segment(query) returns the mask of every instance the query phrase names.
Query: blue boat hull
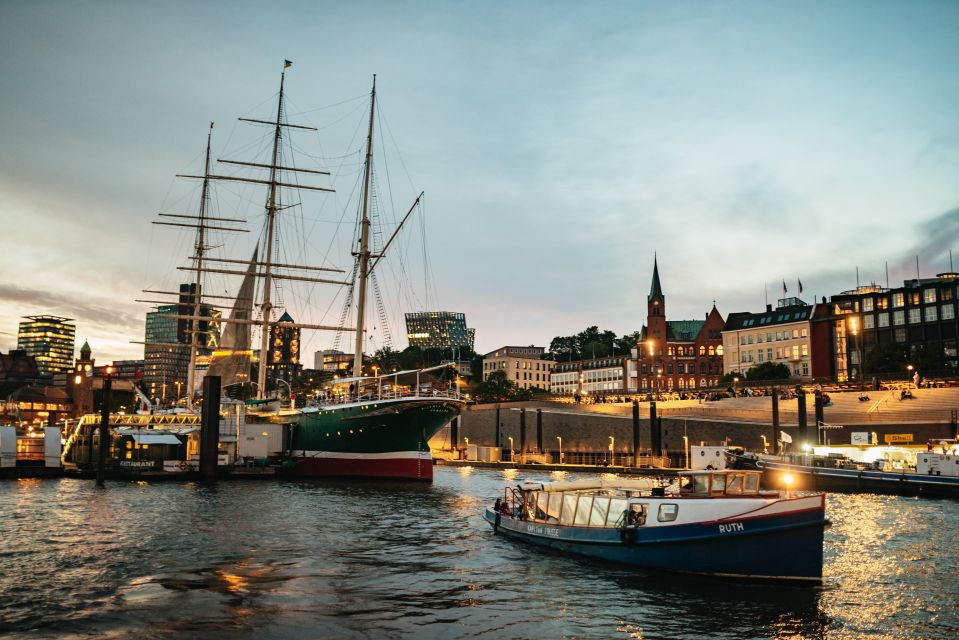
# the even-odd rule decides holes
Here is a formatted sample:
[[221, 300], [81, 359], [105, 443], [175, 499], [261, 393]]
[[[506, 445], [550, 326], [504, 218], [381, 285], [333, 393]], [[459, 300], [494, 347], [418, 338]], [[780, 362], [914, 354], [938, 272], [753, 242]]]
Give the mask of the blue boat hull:
[[740, 578], [820, 583], [822, 576], [823, 533], [826, 522], [823, 509], [721, 523], [701, 523], [662, 527], [627, 529], [560, 526], [527, 521], [496, 513], [491, 507], [483, 515], [497, 532], [563, 552], [628, 566]]

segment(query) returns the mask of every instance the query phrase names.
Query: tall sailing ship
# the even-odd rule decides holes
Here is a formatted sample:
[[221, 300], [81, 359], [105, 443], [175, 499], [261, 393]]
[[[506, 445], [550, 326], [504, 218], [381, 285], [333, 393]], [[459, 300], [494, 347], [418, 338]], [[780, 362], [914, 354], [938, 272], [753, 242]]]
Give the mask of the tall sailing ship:
[[[197, 216], [165, 214], [182, 220], [155, 222], [197, 230], [191, 266], [180, 268], [196, 273], [191, 311], [161, 316], [190, 323], [191, 338], [186, 400], [190, 407], [197, 389], [197, 353], [200, 347], [201, 324], [211, 319], [201, 309], [217, 306], [204, 290], [204, 274], [220, 274], [242, 278], [228, 316], [217, 319], [224, 328], [204, 376], [218, 376], [227, 394], [236, 385], [249, 382], [252, 360], [252, 329], [259, 326], [260, 334], [255, 400], [246, 404], [245, 422], [283, 424], [283, 449], [270, 454], [286, 473], [305, 476], [349, 476], [432, 480], [432, 461], [428, 440], [463, 410], [457, 381], [447, 366], [411, 371], [386, 371], [383, 365], [364, 372], [363, 346], [366, 327], [368, 285], [393, 241], [420, 202], [422, 192], [382, 246], [374, 250], [371, 240], [371, 182], [376, 105], [375, 75], [371, 89], [357, 237], [351, 253], [354, 259], [351, 279], [344, 279], [345, 269], [283, 263], [277, 260], [278, 214], [290, 205], [281, 204], [281, 192], [302, 190], [332, 192], [330, 188], [300, 184], [298, 178], [325, 175], [330, 172], [296, 167], [285, 161], [284, 140], [290, 131], [317, 129], [285, 121], [285, 73], [291, 62], [284, 62], [275, 115], [271, 120], [239, 118], [243, 121], [272, 128], [272, 148], [269, 163], [218, 159], [219, 163], [267, 172], [255, 178], [212, 173], [209, 134], [204, 174], [178, 176], [203, 181]], [[282, 318], [284, 328], [352, 332], [354, 346], [352, 376], [331, 380], [309, 407], [284, 409], [268, 394], [267, 357], [270, 352], [271, 327], [279, 321], [272, 295], [276, 281], [295, 281], [348, 288], [343, 319], [355, 313], [355, 327], [297, 323]], [[209, 215], [210, 186], [219, 181], [247, 183], [267, 188], [263, 239], [249, 260], [210, 257], [208, 231], [235, 232], [242, 220]], [[338, 274], [342, 280], [317, 271]]]

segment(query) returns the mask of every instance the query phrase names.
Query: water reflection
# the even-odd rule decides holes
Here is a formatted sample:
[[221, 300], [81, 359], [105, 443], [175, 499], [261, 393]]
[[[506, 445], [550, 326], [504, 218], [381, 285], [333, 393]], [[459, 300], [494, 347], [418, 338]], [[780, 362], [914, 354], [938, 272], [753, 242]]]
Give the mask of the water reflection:
[[[63, 635], [148, 638], [203, 637], [350, 637], [813, 638], [905, 637], [954, 638], [959, 627], [956, 557], [940, 540], [959, 526], [959, 503], [876, 496], [830, 495], [828, 509], [835, 526], [827, 531], [826, 588], [777, 587], [661, 573], [628, 571], [552, 553], [495, 535], [480, 516], [482, 508], [518, 479], [518, 471], [436, 469], [435, 483], [330, 482], [226, 483], [211, 488], [188, 483], [143, 485], [108, 483], [105, 491], [75, 480], [0, 483], [0, 631], [31, 638]], [[543, 473], [542, 478], [560, 479], [566, 472]]]

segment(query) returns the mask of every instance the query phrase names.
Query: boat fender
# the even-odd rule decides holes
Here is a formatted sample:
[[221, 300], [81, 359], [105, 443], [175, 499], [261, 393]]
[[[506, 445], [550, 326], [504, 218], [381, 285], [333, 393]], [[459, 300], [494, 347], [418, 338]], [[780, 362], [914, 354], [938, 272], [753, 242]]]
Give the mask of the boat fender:
[[634, 543], [635, 539], [635, 529], [626, 527], [623, 527], [620, 531], [620, 537], [623, 544], [630, 545]]
[[501, 519], [501, 514], [498, 510], [495, 514], [494, 523], [493, 528], [494, 534], [498, 532], [498, 529], [500, 525]]

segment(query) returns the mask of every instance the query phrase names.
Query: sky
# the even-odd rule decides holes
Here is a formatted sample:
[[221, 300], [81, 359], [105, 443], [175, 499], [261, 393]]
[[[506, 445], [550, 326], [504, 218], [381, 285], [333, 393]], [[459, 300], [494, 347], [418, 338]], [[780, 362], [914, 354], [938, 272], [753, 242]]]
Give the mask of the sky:
[[[623, 334], [642, 327], [655, 251], [670, 319], [702, 319], [715, 301], [720, 313], [759, 310], [802, 282], [806, 302], [856, 287], [856, 267], [861, 283], [898, 283], [919, 273], [925, 278], [949, 269], [949, 251], [959, 249], [959, 2], [482, 2], [142, 2], [2, 0], [0, 9], [0, 215], [5, 243], [0, 256], [0, 350], [14, 348], [20, 316], [48, 313], [77, 319], [77, 347], [88, 339], [98, 360], [142, 357], [142, 346], [146, 289], [167, 290], [192, 276], [179, 270], [192, 250], [191, 231], [151, 225], [159, 211], [192, 213], [198, 196], [196, 184], [173, 176], [200, 171], [208, 124], [214, 120], [213, 157], [262, 158], [264, 131], [238, 125], [236, 117], [270, 117], [284, 58], [295, 62], [285, 79], [289, 118], [321, 129], [294, 139], [301, 167], [329, 168], [334, 176], [313, 183], [336, 188], [337, 194], [301, 200], [290, 210], [287, 258], [350, 268], [349, 249], [365, 114], [372, 76], [376, 73], [383, 146], [398, 150], [375, 167], [385, 230], [423, 189], [427, 198], [382, 266], [380, 282], [395, 347], [405, 347], [402, 312], [439, 309], [465, 313], [481, 354], [506, 344], [548, 346], [551, 339], [594, 325]], [[214, 205], [218, 215], [248, 220], [249, 234], [224, 234], [222, 251], [246, 257], [259, 233], [263, 195], [250, 188], [218, 187]], [[277, 294], [297, 320], [336, 325], [344, 299], [332, 291], [289, 285]], [[333, 345], [330, 332], [306, 332], [302, 356]], [[374, 321], [369, 347], [385, 344], [382, 324]], [[228, 293], [230, 278], [222, 276], [207, 288]], [[410, 285], [387, 281], [405, 273]]]

